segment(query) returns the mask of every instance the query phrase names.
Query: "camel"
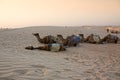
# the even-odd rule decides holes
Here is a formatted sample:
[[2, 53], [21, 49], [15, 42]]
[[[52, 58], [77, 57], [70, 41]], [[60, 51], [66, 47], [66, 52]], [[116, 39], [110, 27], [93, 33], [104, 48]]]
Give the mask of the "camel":
[[116, 33], [116, 34], [120, 33], [120, 28], [116, 27], [107, 27], [106, 29], [107, 33], [111, 32], [112, 33]]
[[102, 43], [101, 40], [100, 36], [98, 35], [90, 34], [85, 40], [85, 42], [96, 44], [98, 44]]
[[65, 40], [62, 35], [57, 35], [60, 40], [62, 41], [64, 46], [70, 46], [68, 47], [73, 46], [77, 46], [80, 42], [84, 42], [84, 35], [82, 34], [77, 34], [79, 35], [75, 35], [67, 36], [67, 38]]
[[28, 50], [33, 50], [37, 49], [40, 50], [53, 51], [54, 52], [65, 51], [67, 49], [61, 44], [57, 43], [54, 43], [50, 44], [43, 44], [37, 47], [29, 46], [24, 48]]
[[69, 47], [73, 46], [77, 46], [81, 41], [81, 43], [84, 42], [84, 35], [82, 34], [77, 34], [79, 35], [75, 35], [67, 36], [67, 38], [65, 40], [62, 35], [57, 35], [58, 39], [58, 43], [60, 43], [61, 40], [61, 43], [65, 46], [69, 46]]
[[110, 43], [117, 43], [119, 39], [116, 35], [114, 35], [108, 34], [108, 35], [104, 37], [101, 41], [103, 42]]
[[37, 38], [38, 42], [46, 44], [56, 43], [55, 39], [54, 41], [54, 36], [49, 35], [44, 37], [43, 39], [40, 38], [39, 33], [33, 33], [33, 35]]

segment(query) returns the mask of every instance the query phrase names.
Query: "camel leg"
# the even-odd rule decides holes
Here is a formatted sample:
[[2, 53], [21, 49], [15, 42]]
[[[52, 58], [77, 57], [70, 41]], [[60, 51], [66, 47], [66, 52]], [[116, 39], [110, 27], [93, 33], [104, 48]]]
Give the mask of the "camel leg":
[[34, 49], [42, 50], [46, 50], [46, 46], [44, 45], [45, 46], [40, 46], [36, 47], [30, 46], [25, 47], [25, 49], [30, 50], [36, 50]]
[[33, 50], [35, 48], [32, 46], [28, 46], [24, 48], [28, 50]]

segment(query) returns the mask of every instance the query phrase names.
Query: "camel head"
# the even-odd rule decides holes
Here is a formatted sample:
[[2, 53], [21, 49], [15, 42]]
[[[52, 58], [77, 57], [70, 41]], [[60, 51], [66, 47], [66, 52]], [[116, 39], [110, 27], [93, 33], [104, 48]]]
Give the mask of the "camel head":
[[33, 36], [38, 37], [39, 35], [39, 33], [33, 33], [32, 32]]
[[35, 36], [40, 43], [43, 43], [44, 41], [44, 40], [40, 38], [39, 33], [33, 33], [32, 32], [33, 36]]

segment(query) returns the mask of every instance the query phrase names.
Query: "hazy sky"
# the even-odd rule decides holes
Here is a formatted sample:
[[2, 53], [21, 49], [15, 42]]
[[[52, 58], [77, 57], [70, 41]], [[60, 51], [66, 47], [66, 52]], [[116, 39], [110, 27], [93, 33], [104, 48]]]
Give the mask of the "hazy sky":
[[39, 26], [37, 25], [44, 26], [49, 26], [47, 25], [53, 26], [51, 25], [57, 26], [55, 25], [62, 26], [72, 26], [91, 25], [120, 25], [120, 0], [0, 0], [0, 27], [15, 27], [34, 26]]

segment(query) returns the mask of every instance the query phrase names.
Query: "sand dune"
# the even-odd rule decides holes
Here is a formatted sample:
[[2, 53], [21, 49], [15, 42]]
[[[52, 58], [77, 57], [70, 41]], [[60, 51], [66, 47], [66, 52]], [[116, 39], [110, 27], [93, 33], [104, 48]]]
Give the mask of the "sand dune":
[[[24, 49], [24, 47], [31, 45], [37, 46], [40, 45], [37, 41], [32, 35], [32, 33], [39, 32], [41, 37], [51, 34], [52, 35], [61, 34], [65, 37], [72, 34], [77, 34], [82, 33], [86, 35], [84, 36], [87, 36], [92, 33], [97, 34], [98, 34], [102, 37], [103, 37], [107, 34], [104, 27], [54, 27], [29, 27], [27, 28], [14, 29], [6, 30], [0, 30], [0, 80], [120, 80], [120, 44], [95, 44], [81, 43], [78, 45], [80, 46], [67, 48], [67, 51], [61, 52], [52, 52], [36, 50], [31, 51], [27, 50]], [[120, 34], [116, 34], [119, 36], [120, 38]]]

